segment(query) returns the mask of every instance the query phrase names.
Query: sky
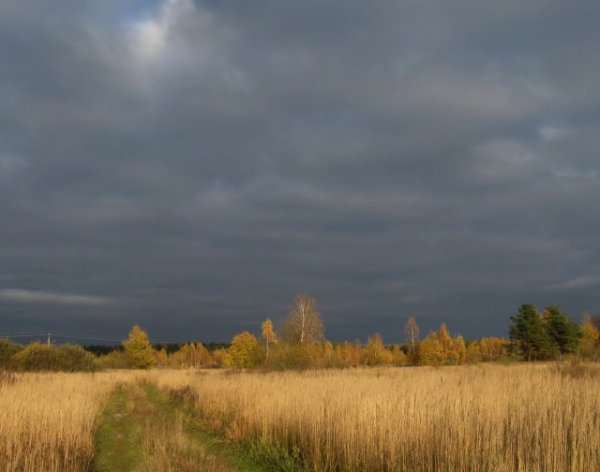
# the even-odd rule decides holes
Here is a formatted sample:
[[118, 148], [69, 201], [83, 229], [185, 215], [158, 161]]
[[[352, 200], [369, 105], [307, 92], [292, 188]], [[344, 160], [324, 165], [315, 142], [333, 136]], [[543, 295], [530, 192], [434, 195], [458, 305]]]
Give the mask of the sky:
[[326, 1], [164, 0], [3, 0], [0, 4], [0, 335], [49, 331], [120, 338], [137, 322], [156, 340], [224, 340], [245, 329], [258, 333], [262, 319], [284, 320], [297, 291], [315, 296], [330, 340], [338, 341], [382, 333], [387, 342], [401, 342], [406, 319], [414, 315], [424, 335], [445, 320], [451, 332], [467, 337], [506, 336], [509, 317], [522, 303], [559, 304], [575, 319], [600, 310], [600, 3], [596, 1], [522, 0]]

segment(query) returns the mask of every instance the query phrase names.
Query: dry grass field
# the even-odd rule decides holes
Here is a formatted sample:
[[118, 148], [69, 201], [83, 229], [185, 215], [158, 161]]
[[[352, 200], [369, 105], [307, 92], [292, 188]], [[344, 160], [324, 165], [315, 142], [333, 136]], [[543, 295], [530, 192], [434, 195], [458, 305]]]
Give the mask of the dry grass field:
[[268, 455], [286, 451], [318, 471], [578, 471], [600, 470], [600, 373], [597, 367], [558, 367], [554, 365], [479, 365], [466, 367], [377, 369], [293, 373], [217, 373], [202, 375], [177, 372], [161, 375], [157, 380], [165, 389], [190, 384], [197, 393], [196, 406], [209, 417], [214, 426], [223, 428], [229, 438], [236, 441], [252, 441]]
[[0, 468], [1, 472], [16, 471], [56, 472], [75, 471], [83, 471], [89, 468], [94, 452], [94, 435], [97, 416], [109, 396], [117, 384], [134, 380], [139, 374], [131, 372], [84, 374], [51, 373], [37, 374], [9, 374], [0, 372]]
[[[215, 470], [262, 470], [220, 465], [202, 449], [202, 444], [188, 442], [195, 436], [181, 428], [181, 415], [157, 395], [193, 403], [200, 424], [234, 442], [244, 443], [255, 459], [271, 463], [271, 470], [355, 471], [600, 471], [600, 367], [591, 365], [574, 367], [543, 364], [487, 365], [439, 368], [394, 368], [272, 373], [212, 371], [163, 371], [84, 374], [3, 374], [0, 379], [0, 471], [84, 471], [93, 470], [96, 430], [102, 409], [110, 403], [138, 413], [143, 420], [135, 423], [135, 415], [130, 416], [128, 427], [141, 432], [140, 461], [134, 470], [178, 470], [176, 464], [186, 464], [181, 470], [204, 470], [202, 464], [215, 463]], [[117, 423], [123, 415], [109, 414]], [[175, 426], [164, 422], [172, 416]]]

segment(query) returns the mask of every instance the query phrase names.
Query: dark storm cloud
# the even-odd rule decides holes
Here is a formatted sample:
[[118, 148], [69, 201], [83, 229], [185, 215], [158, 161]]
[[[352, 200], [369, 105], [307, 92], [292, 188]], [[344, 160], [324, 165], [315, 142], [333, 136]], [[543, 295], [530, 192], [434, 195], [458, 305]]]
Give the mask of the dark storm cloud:
[[11, 1], [0, 4], [0, 316], [2, 331], [50, 329], [121, 335], [137, 320], [156, 338], [225, 338], [242, 329], [255, 330], [263, 317], [283, 318], [295, 291], [308, 291], [319, 300], [330, 337], [338, 339], [381, 331], [390, 340], [399, 340], [406, 317], [416, 315], [425, 331], [443, 320], [466, 336], [506, 333], [507, 318], [522, 302], [560, 303], [577, 318], [585, 310], [598, 311], [600, 203], [599, 125], [600, 37], [596, 24], [600, 7], [593, 1], [419, 2], [194, 2], [187, 0], [157, 2]]

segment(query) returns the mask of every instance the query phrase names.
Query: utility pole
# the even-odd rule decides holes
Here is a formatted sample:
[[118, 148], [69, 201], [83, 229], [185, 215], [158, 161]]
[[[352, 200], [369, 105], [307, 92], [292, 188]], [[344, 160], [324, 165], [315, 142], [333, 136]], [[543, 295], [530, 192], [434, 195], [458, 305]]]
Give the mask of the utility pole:
[[52, 345], [51, 344], [51, 334], [52, 333], [48, 332], [47, 343], [48, 346]]

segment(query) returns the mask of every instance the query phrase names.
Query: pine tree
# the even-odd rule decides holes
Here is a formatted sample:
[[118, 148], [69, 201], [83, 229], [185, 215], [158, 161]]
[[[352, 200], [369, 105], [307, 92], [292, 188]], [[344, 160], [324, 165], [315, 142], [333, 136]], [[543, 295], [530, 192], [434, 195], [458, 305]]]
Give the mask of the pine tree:
[[516, 315], [511, 316], [511, 321], [509, 333], [509, 337], [511, 342], [511, 348], [524, 359], [528, 361], [539, 359], [546, 357], [551, 353], [551, 340], [537, 311], [534, 305], [530, 304], [523, 304]]
[[559, 351], [561, 355], [576, 352], [582, 333], [580, 327], [574, 322], [562, 311], [558, 305], [553, 305], [545, 308], [543, 317], [546, 329], [553, 345]]

